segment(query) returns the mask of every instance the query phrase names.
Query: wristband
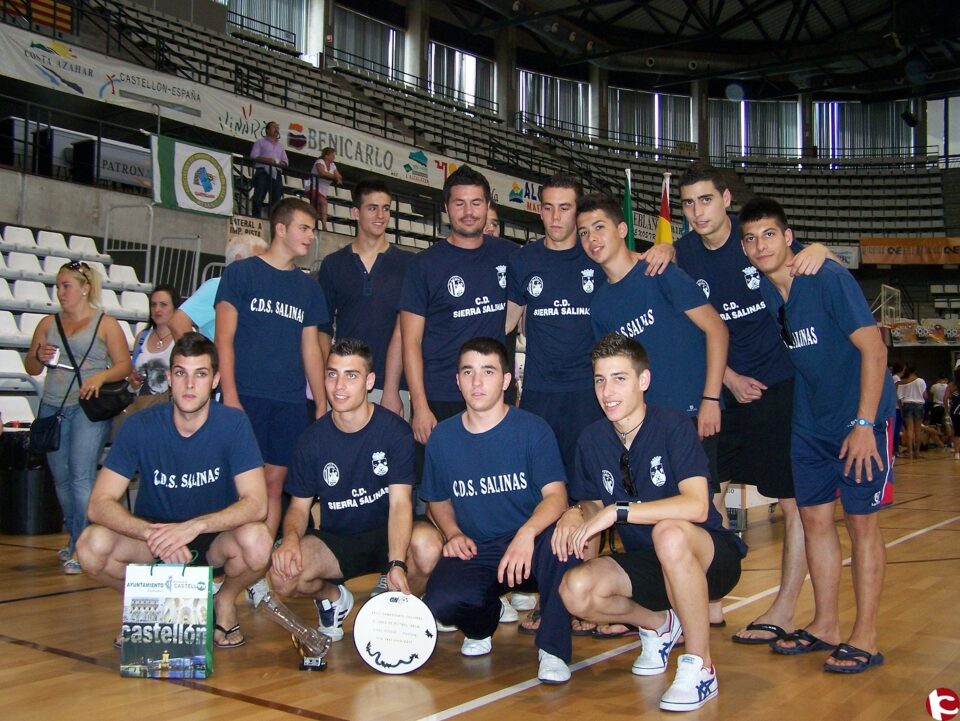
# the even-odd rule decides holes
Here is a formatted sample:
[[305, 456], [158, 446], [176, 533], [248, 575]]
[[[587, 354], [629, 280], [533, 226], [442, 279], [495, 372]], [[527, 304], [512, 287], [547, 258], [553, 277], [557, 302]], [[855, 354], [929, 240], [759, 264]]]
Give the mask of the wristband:
[[628, 502], [616, 502], [616, 509], [617, 523], [628, 523], [628, 518], [630, 503]]
[[719, 403], [721, 399], [718, 397], [702, 396], [702, 400], [709, 401], [717, 402]]
[[873, 428], [877, 427], [875, 423], [863, 418], [856, 418], [850, 422], [849, 427], [864, 426], [868, 426]]
[[396, 567], [401, 569], [405, 574], [408, 573], [408, 568], [406, 563], [402, 560], [391, 560], [388, 564], [387, 571], [389, 572], [392, 568]]

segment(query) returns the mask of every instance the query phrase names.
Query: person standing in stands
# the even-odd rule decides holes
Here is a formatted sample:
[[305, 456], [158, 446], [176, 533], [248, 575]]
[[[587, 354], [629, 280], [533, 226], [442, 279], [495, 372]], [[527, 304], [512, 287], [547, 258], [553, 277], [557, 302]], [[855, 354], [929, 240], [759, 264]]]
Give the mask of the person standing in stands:
[[308, 197], [319, 215], [321, 230], [327, 232], [328, 198], [332, 184], [342, 185], [342, 176], [335, 163], [335, 148], [327, 147], [322, 150], [320, 157], [315, 161], [310, 174], [310, 189]]
[[253, 145], [250, 152], [250, 158], [255, 161], [253, 183], [252, 214], [256, 217], [261, 217], [263, 201], [269, 191], [270, 203], [271, 208], [283, 197], [283, 172], [289, 163], [285, 149], [279, 139], [280, 132], [278, 122], [272, 121], [267, 123], [264, 137], [258, 139]]

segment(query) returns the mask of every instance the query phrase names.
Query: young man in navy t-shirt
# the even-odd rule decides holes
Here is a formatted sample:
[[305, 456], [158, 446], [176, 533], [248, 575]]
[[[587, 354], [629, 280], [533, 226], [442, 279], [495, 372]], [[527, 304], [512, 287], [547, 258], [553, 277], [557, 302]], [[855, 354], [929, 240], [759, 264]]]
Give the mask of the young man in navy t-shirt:
[[373, 352], [375, 383], [370, 399], [386, 408], [405, 417], [409, 417], [409, 397], [402, 380], [402, 351], [398, 319], [401, 289], [408, 265], [415, 255], [387, 242], [386, 231], [390, 222], [391, 196], [388, 186], [379, 179], [369, 178], [360, 181], [353, 190], [353, 207], [350, 212], [357, 224], [356, 237], [351, 244], [325, 257], [320, 266], [318, 280], [324, 292], [331, 321], [320, 327], [320, 342], [328, 349], [332, 338], [350, 338], [362, 340]]
[[507, 266], [509, 257], [518, 248], [510, 241], [483, 235], [487, 212], [492, 197], [488, 181], [482, 174], [467, 166], [461, 166], [445, 180], [443, 198], [451, 229], [450, 235], [414, 257], [404, 280], [400, 308], [404, 371], [411, 397], [413, 433], [418, 443], [425, 444], [439, 421], [462, 412], [465, 406], [456, 384], [456, 350], [468, 339], [484, 336], [504, 342], [507, 294]]
[[[805, 627], [771, 643], [773, 650], [786, 656], [834, 649], [823, 669], [840, 673], [858, 673], [884, 662], [878, 650], [877, 620], [885, 563], [885, 549], [877, 512], [892, 502], [892, 432], [895, 397], [886, 364], [887, 353], [874, 318], [858, 284], [842, 265], [828, 261], [816, 276], [792, 276], [794, 238], [782, 208], [776, 201], [757, 197], [744, 205], [739, 217], [744, 252], [753, 265], [764, 274], [760, 290], [769, 313], [779, 322], [781, 338], [796, 369], [791, 450], [796, 496], [805, 533], [806, 555], [814, 591], [815, 611], [813, 620]], [[841, 568], [841, 549], [835, 523], [835, 503], [839, 494], [852, 544], [852, 565], [857, 614], [851, 636], [842, 644], [838, 605], [838, 590]]]
[[638, 625], [643, 649], [631, 667], [634, 674], [646, 677], [666, 672], [670, 651], [682, 633], [685, 638], [685, 653], [680, 656], [674, 682], [661, 697], [660, 708], [681, 712], [699, 708], [718, 694], [717, 675], [710, 656], [708, 599], [721, 599], [735, 587], [746, 548], [735, 534], [723, 527], [720, 515], [710, 500], [707, 459], [687, 415], [675, 409], [647, 404], [644, 397], [652, 381], [646, 350], [637, 341], [614, 332], [601, 338], [592, 353], [596, 397], [606, 416], [585, 429], [578, 444], [575, 476], [570, 485], [570, 496], [580, 502], [565, 513], [556, 526], [553, 543], [559, 554], [588, 558], [587, 546], [602, 532], [616, 524], [625, 551], [587, 561], [565, 575], [559, 591], [570, 612], [594, 622]]
[[[318, 327], [328, 322], [326, 304], [320, 286], [296, 266], [296, 260], [309, 254], [315, 239], [316, 210], [300, 199], [286, 198], [275, 205], [270, 212], [271, 247], [262, 255], [235, 262], [225, 269], [216, 297], [216, 343], [221, 359], [221, 389], [224, 404], [245, 411], [250, 419], [264, 460], [268, 491], [268, 526], [275, 535], [280, 522], [282, 490], [294, 443], [314, 417], [320, 417], [326, 410], [323, 383], [323, 364]], [[315, 400], [315, 415], [305, 411], [305, 377]]]
[[[413, 521], [413, 440], [409, 426], [401, 417], [369, 401], [368, 394], [375, 384], [372, 350], [361, 341], [342, 337], [330, 348], [325, 375], [326, 396], [332, 410], [306, 430], [297, 443], [286, 484], [291, 501], [283, 521], [282, 541], [274, 552], [270, 578], [271, 586], [281, 595], [313, 598], [319, 612], [319, 630], [336, 641], [343, 637], [342, 623], [353, 608], [354, 598], [342, 581], [387, 569], [387, 590], [419, 594], [443, 547], [439, 534], [430, 523]], [[320, 505], [318, 529], [307, 529], [308, 519], [314, 500]]]
[[458, 355], [456, 381], [466, 405], [466, 411], [437, 425], [428, 442], [421, 495], [444, 538], [443, 554], [428, 582], [424, 600], [439, 622], [456, 626], [466, 635], [460, 652], [466, 656], [488, 655], [501, 613], [500, 594], [533, 577], [541, 594], [542, 620], [536, 635], [539, 661], [538, 678], [545, 683], [560, 684], [570, 679], [571, 640], [570, 617], [556, 591], [565, 569], [576, 563], [576, 559], [558, 560], [551, 551], [552, 526], [568, 506], [564, 470], [554, 435], [544, 419], [504, 403], [504, 393], [511, 379], [506, 349], [498, 339], [476, 338], [464, 343]]
[[[263, 574], [269, 562], [272, 537], [264, 523], [267, 511], [267, 494], [262, 462], [250, 424], [243, 412], [211, 402], [212, 391], [219, 381], [217, 352], [213, 343], [197, 332], [184, 334], [172, 349], [168, 374], [172, 403], [155, 405], [131, 416], [118, 433], [92, 491], [88, 512], [91, 523], [78, 542], [78, 557], [85, 572], [122, 593], [127, 563], [188, 563], [196, 551], [199, 563], [225, 569], [221, 591], [215, 595], [215, 645], [224, 649], [244, 644], [234, 603], [238, 594]], [[131, 478], [138, 473], [141, 482], [132, 515], [123, 503]]]

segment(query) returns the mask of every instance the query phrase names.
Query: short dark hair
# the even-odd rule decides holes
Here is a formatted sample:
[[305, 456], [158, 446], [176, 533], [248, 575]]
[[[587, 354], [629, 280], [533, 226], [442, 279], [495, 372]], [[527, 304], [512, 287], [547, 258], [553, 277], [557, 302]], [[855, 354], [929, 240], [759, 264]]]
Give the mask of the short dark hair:
[[329, 146], [323, 148], [320, 155], [321, 158], [331, 153], [335, 153], [336, 151], [337, 150], [333, 147]]
[[700, 182], [708, 181], [712, 182], [721, 194], [729, 188], [721, 171], [712, 165], [704, 161], [696, 160], [691, 163], [680, 178], [679, 187], [685, 187]]
[[307, 214], [316, 222], [319, 216], [315, 208], [309, 203], [298, 198], [288, 197], [282, 199], [271, 208], [269, 217], [271, 240], [274, 238], [276, 225], [281, 224], [288, 227], [293, 220], [294, 214], [298, 211]]
[[[154, 295], [159, 292], [166, 292], [170, 297], [174, 310], [178, 309], [182, 302], [182, 298], [178, 290], [169, 284], [160, 284], [155, 286], [148, 296], [150, 302]], [[148, 322], [150, 327], [155, 327], [151, 312], [149, 321]]]
[[784, 209], [778, 202], [770, 198], [757, 196], [745, 203], [740, 212], [738, 217], [741, 228], [745, 224], [767, 218], [774, 220], [782, 232], [789, 226]]
[[507, 350], [503, 343], [496, 339], [488, 337], [478, 337], [466, 341], [460, 348], [457, 359], [458, 369], [460, 362], [464, 355], [470, 352], [476, 352], [482, 355], [494, 355], [498, 356], [503, 373], [511, 373], [510, 364]]
[[210, 356], [211, 366], [214, 373], [218, 372], [219, 362], [217, 350], [214, 342], [198, 332], [193, 331], [183, 334], [171, 350], [170, 365], [173, 366], [177, 357], [197, 357], [205, 355]]
[[541, 193], [541, 200], [543, 191], [551, 188], [566, 189], [574, 190], [577, 201], [584, 195], [583, 187], [579, 179], [571, 173], [559, 172], [552, 176], [542, 188]]
[[335, 355], [340, 357], [355, 356], [359, 357], [364, 361], [365, 369], [368, 374], [373, 371], [373, 355], [369, 346], [360, 340], [352, 338], [342, 338], [335, 341], [331, 347], [329, 355]]
[[615, 332], [610, 332], [601, 338], [593, 347], [591, 353], [591, 359], [594, 366], [601, 359], [619, 356], [626, 357], [631, 363], [638, 375], [644, 370], [649, 369], [649, 359], [645, 348], [637, 341]]
[[447, 177], [443, 186], [443, 199], [445, 207], [449, 202], [452, 187], [461, 185], [478, 186], [482, 187], [485, 198], [488, 203], [492, 201], [492, 196], [489, 183], [484, 175], [467, 165], [462, 165]]
[[577, 215], [595, 211], [602, 211], [610, 220], [616, 224], [624, 223], [625, 221], [622, 209], [619, 203], [610, 196], [605, 194], [596, 193], [584, 196], [578, 199], [577, 206]]
[[359, 208], [363, 204], [365, 196], [375, 193], [384, 193], [392, 198], [392, 194], [386, 182], [379, 178], [371, 177], [366, 177], [357, 183], [352, 192], [352, 200], [353, 206]]

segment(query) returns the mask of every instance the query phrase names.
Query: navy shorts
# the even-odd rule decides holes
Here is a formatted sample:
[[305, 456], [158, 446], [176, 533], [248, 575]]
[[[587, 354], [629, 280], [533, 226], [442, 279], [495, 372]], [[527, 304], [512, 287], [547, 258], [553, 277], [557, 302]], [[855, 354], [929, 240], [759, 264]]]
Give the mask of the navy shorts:
[[289, 465], [295, 445], [300, 436], [313, 420], [309, 413], [307, 405], [303, 402], [291, 403], [255, 396], [240, 394], [239, 399], [251, 423], [264, 463], [284, 467]]
[[308, 530], [307, 533], [317, 538], [326, 545], [338, 562], [342, 575], [340, 579], [324, 579], [338, 582], [372, 573], [381, 573], [385, 570], [388, 559], [388, 526], [384, 526], [350, 535], [333, 534], [322, 529]]
[[573, 480], [575, 452], [580, 433], [588, 425], [603, 417], [603, 411], [597, 399], [595, 392], [591, 386], [585, 389], [557, 392], [523, 389], [520, 400], [520, 408], [542, 417], [553, 430], [557, 440], [569, 481]]
[[891, 504], [893, 499], [893, 419], [889, 419], [873, 430], [876, 443], [882, 461], [882, 468], [873, 467], [873, 481], [863, 480], [858, 484], [851, 468], [851, 475], [843, 475], [845, 461], [838, 458], [843, 441], [829, 441], [814, 437], [794, 429], [791, 450], [797, 503], [800, 508], [834, 502], [838, 494], [844, 510], [849, 515], [865, 515], [874, 513]]
[[[707, 457], [709, 474], [708, 481], [709, 488], [712, 495], [720, 492], [721, 477], [718, 466], [719, 444], [719, 433], [703, 438], [700, 442]], [[691, 417], [695, 430], [697, 429], [697, 417]]]
[[719, 478], [721, 482], [730, 481], [756, 486], [759, 492], [766, 497], [778, 499], [795, 497], [790, 451], [791, 441], [793, 394], [793, 378], [768, 388], [758, 400], [743, 404], [737, 403], [730, 393], [725, 393], [726, 408], [723, 412], [719, 439], [718, 460]]

